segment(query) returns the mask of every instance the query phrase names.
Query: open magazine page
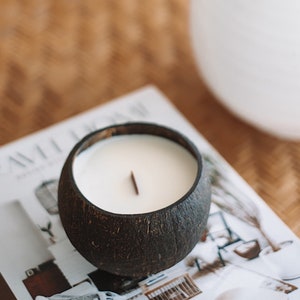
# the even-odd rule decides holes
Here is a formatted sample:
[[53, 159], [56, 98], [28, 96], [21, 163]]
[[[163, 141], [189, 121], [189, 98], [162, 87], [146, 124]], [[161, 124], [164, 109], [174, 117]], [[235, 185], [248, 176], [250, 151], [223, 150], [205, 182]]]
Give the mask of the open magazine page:
[[[244, 293], [256, 293], [256, 299], [300, 299], [300, 249], [299, 240], [256, 194], [158, 90], [153, 87], [147, 87], [70, 119], [2, 147], [0, 151], [0, 185], [1, 189], [0, 212], [0, 299], [20, 299], [24, 300], [37, 299], [154, 299], [236, 299]], [[108, 125], [131, 121], [140, 121], [158, 123], [180, 131], [193, 141], [202, 154], [211, 175], [212, 185], [212, 203], [206, 231], [203, 237], [189, 255], [182, 261], [168, 270], [140, 279], [122, 278], [103, 272], [88, 262], [76, 251], [67, 238], [60, 221], [57, 203], [57, 186], [62, 166], [70, 150], [83, 136], [92, 131]]]

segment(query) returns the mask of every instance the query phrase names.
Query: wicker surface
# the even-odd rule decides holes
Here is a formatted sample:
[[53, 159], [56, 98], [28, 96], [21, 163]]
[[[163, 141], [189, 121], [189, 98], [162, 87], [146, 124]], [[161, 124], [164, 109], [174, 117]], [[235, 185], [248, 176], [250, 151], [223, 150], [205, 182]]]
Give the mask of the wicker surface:
[[300, 237], [300, 144], [282, 141], [257, 131], [234, 117], [219, 104], [206, 88], [196, 70], [190, 46], [188, 32], [188, 0], [153, 0], [149, 1], [131, 0], [122, 1], [114, 0], [69, 1], [31, 0], [24, 1], [10, 0], [0, 0], [0, 144], [6, 143], [128, 92], [150, 83], [158, 86], [174, 103], [183, 113], [266, 201], [293, 230]]

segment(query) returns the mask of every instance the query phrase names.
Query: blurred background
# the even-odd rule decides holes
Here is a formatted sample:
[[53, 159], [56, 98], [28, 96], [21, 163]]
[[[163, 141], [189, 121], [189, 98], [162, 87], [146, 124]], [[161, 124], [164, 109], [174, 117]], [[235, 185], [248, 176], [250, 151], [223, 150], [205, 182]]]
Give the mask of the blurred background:
[[300, 143], [284, 140], [262, 132], [232, 115], [215, 97], [207, 87], [196, 66], [190, 38], [189, 0], [153, 0], [149, 1], [131, 0], [122, 1], [114, 0], [62, 0], [58, 1], [44, 0], [0, 0], [0, 145], [5, 144], [50, 125], [149, 84], [156, 85], [186, 117], [292, 229], [300, 237]]

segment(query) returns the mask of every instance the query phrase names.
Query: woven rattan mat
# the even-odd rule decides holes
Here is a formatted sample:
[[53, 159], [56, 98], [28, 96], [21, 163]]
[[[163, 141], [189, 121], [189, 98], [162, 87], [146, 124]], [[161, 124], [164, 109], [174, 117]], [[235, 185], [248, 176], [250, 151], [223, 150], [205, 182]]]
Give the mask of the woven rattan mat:
[[281, 141], [258, 131], [235, 118], [218, 103], [206, 88], [196, 70], [190, 46], [188, 31], [188, 0], [153, 0], [149, 1], [133, 0], [62, 0], [58, 1], [42, 0], [0, 0], [0, 144], [7, 143], [20, 137], [148, 84], [153, 84], [163, 91], [195, 126], [266, 201], [292, 229], [300, 237], [300, 143]]

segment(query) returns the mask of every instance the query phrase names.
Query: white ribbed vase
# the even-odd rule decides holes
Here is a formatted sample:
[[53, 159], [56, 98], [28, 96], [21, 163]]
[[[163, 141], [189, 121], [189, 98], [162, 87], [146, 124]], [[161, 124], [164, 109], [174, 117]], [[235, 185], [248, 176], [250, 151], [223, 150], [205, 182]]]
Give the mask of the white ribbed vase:
[[254, 0], [250, 1], [220, 0], [190, 0], [190, 25], [191, 41], [198, 67], [202, 77], [215, 95], [227, 108], [238, 116], [256, 127], [282, 138], [300, 140], [300, 0]]

